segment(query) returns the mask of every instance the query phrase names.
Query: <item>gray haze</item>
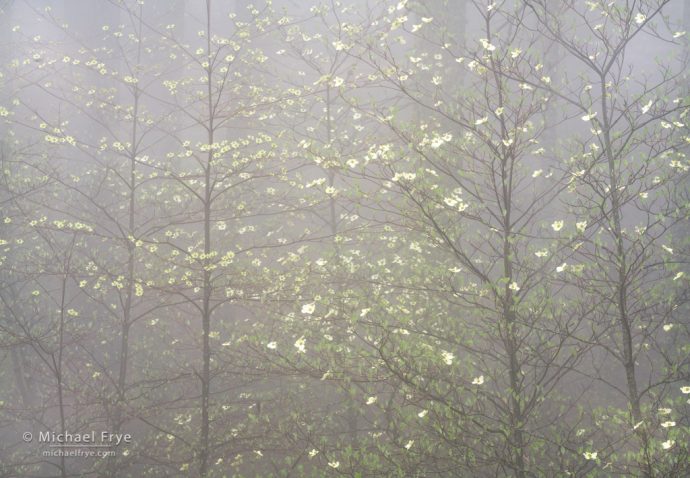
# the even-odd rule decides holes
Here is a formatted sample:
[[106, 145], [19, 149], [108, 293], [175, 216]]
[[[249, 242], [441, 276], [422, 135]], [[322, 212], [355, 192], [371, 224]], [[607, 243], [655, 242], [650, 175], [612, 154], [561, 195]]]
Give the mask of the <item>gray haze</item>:
[[0, 0], [0, 477], [492, 477], [615, 476], [678, 477], [690, 475], [690, 225], [688, 99], [690, 4], [681, 0], [433, 0], [425, 1], [69, 0]]

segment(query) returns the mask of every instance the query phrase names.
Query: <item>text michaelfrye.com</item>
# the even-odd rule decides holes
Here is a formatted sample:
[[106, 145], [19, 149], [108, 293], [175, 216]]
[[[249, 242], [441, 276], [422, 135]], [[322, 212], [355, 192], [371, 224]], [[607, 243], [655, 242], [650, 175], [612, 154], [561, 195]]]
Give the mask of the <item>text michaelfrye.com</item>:
[[[26, 443], [32, 443], [40, 445], [40, 455], [45, 458], [103, 458], [116, 456], [119, 445], [132, 445], [132, 436], [128, 433], [115, 433], [108, 431], [92, 431], [78, 433], [49, 431], [43, 430], [35, 433], [26, 431], [22, 435], [22, 441]], [[125, 451], [124, 455], [129, 454]]]

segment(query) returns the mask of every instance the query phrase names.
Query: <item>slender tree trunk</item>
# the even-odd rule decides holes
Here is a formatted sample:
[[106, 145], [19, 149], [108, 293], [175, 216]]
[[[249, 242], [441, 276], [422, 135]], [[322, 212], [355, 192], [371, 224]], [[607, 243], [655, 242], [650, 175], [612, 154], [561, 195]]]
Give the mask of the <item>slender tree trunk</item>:
[[[57, 385], [58, 401], [60, 421], [60, 432], [64, 435], [66, 431], [65, 409], [64, 402], [63, 359], [64, 339], [65, 317], [66, 296], [68, 267], [66, 266], [62, 280], [61, 289], [60, 315], [59, 322], [59, 339], [57, 356], [57, 360], [53, 357]], [[60, 454], [60, 474], [61, 478], [67, 477], [65, 458], [64, 454]]]
[[[205, 268], [203, 274], [202, 332], [202, 361], [201, 384], [201, 429], [199, 463], [200, 476], [204, 478], [207, 474], [209, 451], [209, 433], [210, 425], [209, 412], [210, 390], [210, 370], [211, 352], [209, 339], [211, 318], [210, 301], [212, 289], [210, 271]], [[204, 252], [207, 256], [211, 250], [210, 221], [210, 212], [209, 203], [207, 202], [204, 209]], [[210, 167], [210, 157], [206, 172], [207, 188], [206, 200], [210, 201], [209, 173]], [[209, 260], [205, 258], [204, 265]]]
[[[513, 451], [513, 463], [516, 478], [524, 478], [526, 474], [525, 458], [526, 448], [523, 430], [524, 420], [521, 399], [522, 388], [521, 381], [522, 370], [518, 355], [519, 340], [516, 328], [515, 299], [512, 284], [514, 280], [513, 262], [511, 251], [511, 242], [513, 238], [512, 224], [513, 180], [513, 170], [515, 163], [515, 156], [503, 145], [501, 152], [501, 190], [496, 193], [500, 195], [504, 205], [502, 230], [503, 234], [502, 254], [503, 264], [503, 276], [506, 280], [502, 310], [502, 318], [506, 329], [503, 335], [504, 346], [508, 357], [509, 378], [510, 408], [511, 447]], [[493, 78], [498, 92], [497, 98], [499, 107], [504, 108], [504, 99], [503, 84], [495, 66]], [[499, 119], [502, 137], [508, 137], [508, 129], [505, 119], [502, 115]], [[488, 18], [486, 24], [487, 36], [491, 33]]]
[[16, 347], [11, 347], [11, 358], [13, 366], [13, 371], [17, 388], [19, 390], [23, 406], [27, 409], [31, 408], [30, 404], [31, 398], [29, 394], [22, 362]]
[[[212, 249], [211, 224], [212, 191], [211, 172], [213, 161], [213, 151], [209, 148], [205, 170], [205, 181], [203, 223], [204, 231], [204, 254], [202, 318], [202, 336], [201, 409], [201, 429], [199, 459], [199, 473], [202, 478], [206, 477], [208, 472], [210, 419], [209, 415], [210, 397], [210, 374], [211, 352], [209, 339], [211, 324], [211, 303], [212, 289], [211, 272], [208, 266], [210, 261], [209, 256]], [[209, 118], [207, 126], [208, 130], [208, 145], [214, 144], [214, 112], [211, 68], [207, 70], [207, 78], [208, 110]], [[207, 42], [207, 55], [211, 50], [211, 0], [207, 0], [206, 7], [207, 30], [206, 34]]]
[[[354, 446], [356, 444], [358, 436], [358, 411], [356, 407], [348, 393], [346, 400], [348, 404], [347, 409], [347, 425], [350, 442]], [[332, 135], [331, 98], [331, 87], [327, 83], [326, 88], [326, 134], [327, 144], [331, 147]], [[329, 199], [329, 224], [330, 232], [333, 238], [339, 233], [338, 223], [337, 208], [335, 197], [331, 196]], [[339, 244], [334, 241], [335, 255], [336, 262], [339, 268], [341, 264], [341, 253]], [[335, 186], [335, 171], [331, 168], [328, 172], [328, 184], [331, 188]], [[340, 298], [340, 286], [336, 285], [336, 296]], [[339, 303], [340, 315], [342, 315], [342, 302]]]
[[[119, 367], [116, 402], [114, 408], [113, 428], [112, 433], [120, 434], [124, 419], [124, 408], [126, 400], [126, 393], [129, 352], [129, 335], [132, 322], [132, 312], [135, 290], [135, 282], [136, 246], [131, 241], [135, 237], [136, 199], [137, 180], [136, 175], [136, 165], [138, 138], [138, 118], [140, 94], [139, 87], [135, 83], [133, 87], [134, 95], [132, 118], [131, 141], [132, 149], [129, 156], [129, 196], [127, 232], [129, 237], [125, 238], [128, 250], [125, 300], [120, 335], [120, 346]], [[117, 458], [113, 456], [109, 460], [108, 473], [111, 478], [117, 475]], [[140, 65], [142, 42], [138, 41], [136, 65]], [[141, 41], [142, 26], [142, 10], [140, 6], [139, 19], [139, 36]]]
[[642, 443], [644, 455], [643, 476], [652, 478], [653, 472], [650, 461], [649, 438], [642, 416], [639, 393], [636, 377], [636, 367], [633, 349], [632, 326], [628, 311], [627, 299], [628, 293], [628, 270], [625, 246], [621, 222], [621, 207], [618, 186], [618, 179], [610, 135], [609, 112], [608, 108], [606, 78], [602, 74], [601, 83], [603, 136], [611, 193], [610, 197], [611, 203], [612, 231], [616, 245], [617, 274], [616, 283], [617, 320], [621, 337], [623, 353], [622, 362], [624, 368], [628, 392], [628, 403], [633, 424]]
[[510, 288], [513, 281], [513, 267], [510, 257], [510, 207], [508, 203], [505, 220], [507, 225], [503, 245], [503, 257], [504, 275], [507, 279], [504, 292], [505, 296], [503, 304], [503, 317], [506, 329], [504, 341], [509, 363], [510, 400], [511, 408], [510, 419], [512, 447], [514, 452], [515, 477], [522, 478], [526, 477], [525, 460], [525, 443], [523, 431], [523, 411], [520, 399], [521, 391], [521, 367], [518, 356], [518, 339], [516, 331], [513, 290]]

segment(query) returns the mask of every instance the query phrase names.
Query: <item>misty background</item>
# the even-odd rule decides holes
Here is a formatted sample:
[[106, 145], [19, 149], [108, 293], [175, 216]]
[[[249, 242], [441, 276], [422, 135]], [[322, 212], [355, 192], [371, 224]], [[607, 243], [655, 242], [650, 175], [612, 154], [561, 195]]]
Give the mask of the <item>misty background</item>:
[[[449, 0], [417, 1], [0, 0], [0, 477], [300, 477], [687, 476], [690, 472], [690, 295], [688, 79], [690, 5], [681, 0]], [[108, 456], [70, 457], [45, 454], [53, 449], [35, 438], [43, 432], [131, 434], [132, 442], [110, 447]]]

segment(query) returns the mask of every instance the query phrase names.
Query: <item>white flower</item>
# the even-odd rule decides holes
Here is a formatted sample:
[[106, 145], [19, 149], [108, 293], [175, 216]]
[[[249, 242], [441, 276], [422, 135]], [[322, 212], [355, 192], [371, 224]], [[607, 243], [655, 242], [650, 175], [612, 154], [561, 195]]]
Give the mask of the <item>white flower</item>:
[[643, 23], [646, 19], [646, 17], [644, 14], [640, 13], [639, 13], [634, 17], [635, 21], [638, 25]]
[[678, 32], [674, 32], [673, 37], [674, 39], [686, 35], [686, 31], [676, 31]]
[[305, 344], [306, 346], [306, 341], [304, 337], [305, 336], [301, 336], [294, 344], [294, 345], [298, 350], [298, 352], [303, 353], [307, 352], [306, 351]]
[[520, 288], [516, 282], [514, 281], [509, 285], [509, 289], [516, 292], [520, 290]]
[[585, 230], [587, 226], [587, 221], [576, 222], [576, 228], [579, 232], [583, 233]]
[[585, 459], [590, 460], [596, 460], [597, 458], [598, 452], [594, 451], [596, 452], [584, 452], [583, 455]]
[[346, 164], [351, 168], [355, 168], [359, 163], [360, 162], [356, 159], [352, 158], [352, 159], [347, 160]]
[[478, 376], [480, 377], [475, 377], [472, 382], [473, 385], [483, 385], [485, 380], [483, 375]]
[[685, 275], [683, 271], [680, 271], [674, 276], [673, 281], [675, 281], [681, 278]]
[[663, 326], [663, 330], [667, 332], [671, 330], [673, 328], [674, 324], [666, 324]]
[[445, 199], [444, 197], [444, 203], [450, 207], [454, 207], [458, 204], [458, 200], [457, 200], [454, 198], [450, 197], [446, 197]]
[[335, 469], [338, 468], [340, 464], [339, 461], [331, 461], [333, 462], [328, 462], [328, 466]]
[[535, 254], [537, 257], [542, 258], [548, 256], [548, 250], [546, 249], [541, 249], [543, 250], [536, 251]]
[[312, 458], [318, 454], [320, 452], [316, 449], [313, 449], [309, 451], [309, 457]]
[[360, 317], [364, 317], [368, 314], [371, 309], [369, 308], [363, 308], [360, 313]]
[[406, 448], [404, 449], [410, 450], [414, 443], [414, 440], [409, 440], [404, 447]]
[[537, 170], [535, 170], [532, 175], [532, 178], [536, 178], [540, 176], [543, 172], [542, 168]]
[[315, 310], [315, 304], [313, 301], [312, 303], [304, 304], [301, 309], [301, 312], [306, 315], [312, 315]]
[[676, 426], [676, 422], [674, 421], [668, 421], [661, 423], [661, 426], [665, 428], [673, 427]]
[[670, 439], [662, 443], [662, 447], [664, 450], [668, 450], [669, 449], [675, 445], [675, 440]]
[[366, 401], [366, 405], [371, 405], [377, 402], [377, 397], [375, 396], [369, 396]]
[[559, 273], [564, 271], [567, 267], [567, 263], [565, 261], [564, 263], [556, 268], [556, 271], [559, 272]]
[[487, 40], [488, 39], [481, 39], [479, 40], [482, 45], [483, 48], [489, 51], [493, 51], [497, 48]]
[[452, 365], [453, 361], [455, 357], [453, 353], [445, 351], [442, 351], [442, 357], [444, 362], [448, 365]]
[[557, 232], [561, 230], [562, 229], [564, 225], [564, 221], [562, 220], [556, 220], [558, 221], [554, 221], [551, 226], [553, 230]]
[[511, 50], [510, 55], [513, 59], [518, 57], [522, 52], [522, 50], [518, 48], [515, 48]]
[[478, 119], [473, 123], [478, 126], [483, 124], [487, 122], [488, 120], [488, 116], [485, 116], [485, 117]]
[[399, 180], [402, 179], [410, 181], [414, 180], [416, 177], [416, 173], [412, 173], [404, 172], [402, 173], [396, 173], [391, 180], [395, 182], [401, 181]]
[[428, 410], [422, 410], [416, 415], [420, 418], [424, 418], [428, 413]]
[[582, 116], [582, 118], [580, 118], [584, 121], [590, 121], [597, 116], [597, 113], [595, 112]]
[[663, 415], [667, 415], [671, 413], [673, 411], [669, 408], [659, 408], [658, 410], [659, 414]]
[[642, 114], [646, 114], [652, 106], [653, 102], [652, 100], [649, 100], [641, 109]]
[[272, 349], [270, 350], [275, 350], [277, 347], [277, 342], [273, 341], [272, 341], [267, 344], [267, 348]]
[[331, 86], [336, 87], [336, 88], [341, 86], [344, 82], [343, 78], [336, 76], [330, 81]]
[[684, 387], [680, 387], [680, 391], [684, 394], [690, 394], [690, 386], [682, 386]]

